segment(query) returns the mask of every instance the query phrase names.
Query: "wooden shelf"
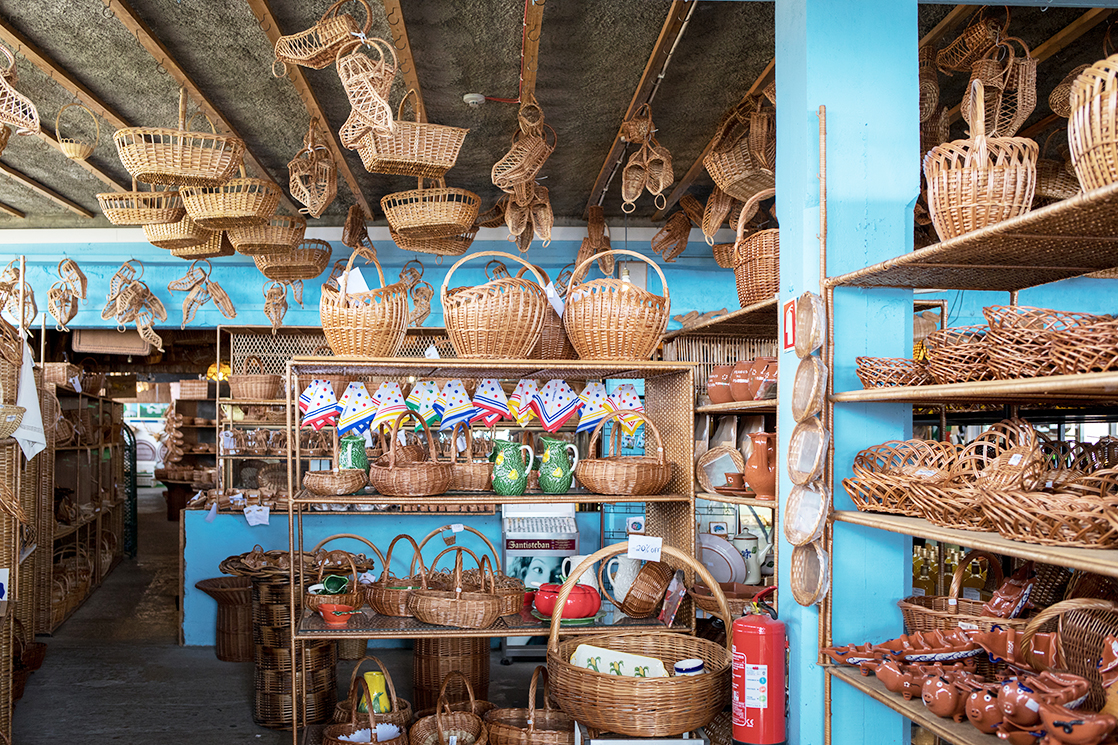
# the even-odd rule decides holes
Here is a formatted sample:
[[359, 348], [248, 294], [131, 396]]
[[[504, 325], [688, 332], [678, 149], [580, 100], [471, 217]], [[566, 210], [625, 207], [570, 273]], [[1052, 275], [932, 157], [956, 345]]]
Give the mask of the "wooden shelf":
[[855, 669], [843, 667], [826, 667], [826, 673], [859, 690], [904, 716], [939, 738], [954, 745], [997, 745], [1004, 742], [994, 735], [981, 734], [970, 722], [957, 723], [953, 719], [937, 717], [928, 710], [921, 699], [905, 700], [901, 695], [890, 692], [874, 676], [863, 676]]
[[[227, 459], [231, 460], [235, 460], [239, 459], [244, 460], [254, 459], [265, 460], [278, 460], [287, 461], [288, 454], [280, 455], [253, 455], [231, 454], [229, 455], [218, 455], [219, 459], [223, 460]], [[301, 456], [300, 460], [314, 460], [331, 459], [332, 455], [324, 455], [320, 456]]]
[[996, 224], [886, 261], [854, 272], [825, 279], [824, 286], [931, 288], [965, 290], [1017, 290], [1112, 268], [1118, 261], [1115, 255], [1115, 235], [1118, 231], [1118, 182]]
[[688, 502], [690, 496], [686, 494], [663, 494], [646, 496], [608, 495], [573, 490], [564, 495], [545, 494], [538, 492], [529, 492], [519, 496], [504, 496], [491, 492], [454, 491], [435, 496], [417, 497], [390, 497], [373, 492], [338, 496], [327, 496], [313, 495], [304, 491], [292, 501], [296, 504], [377, 504], [389, 503], [397, 505], [424, 504], [550, 504], [562, 502], [601, 503], [630, 502]]
[[753, 338], [775, 338], [778, 330], [777, 303], [776, 298], [748, 306], [719, 317], [682, 329], [674, 330], [663, 335], [662, 341], [669, 341], [682, 335], [739, 336]]
[[54, 540], [71, 535], [81, 528], [95, 522], [100, 512], [99, 508], [87, 517], [81, 519], [77, 522], [68, 525], [56, 527], [53, 536]]
[[695, 413], [732, 414], [739, 413], [777, 413], [777, 400], [769, 400], [732, 402], [699, 406], [694, 409]]
[[778, 510], [778, 502], [774, 500], [770, 500], [758, 499], [754, 497], [741, 497], [724, 495], [716, 493], [696, 492], [696, 499], [702, 499], [729, 504], [757, 507], [775, 510]]
[[855, 524], [901, 534], [909, 535], [1020, 558], [1097, 573], [1108, 576], [1118, 577], [1118, 550], [1100, 550], [1084, 548], [1068, 548], [1039, 545], [1006, 539], [995, 533], [970, 531], [934, 526], [925, 519], [855, 511], [836, 511], [833, 515], [834, 521]]
[[[285, 399], [271, 400], [252, 400], [242, 399], [218, 398], [215, 402], [219, 405], [270, 405], [286, 407], [287, 403]], [[203, 400], [213, 401], [215, 399], [200, 399]]]
[[999, 380], [943, 385], [909, 386], [848, 391], [833, 394], [830, 399], [837, 403], [891, 402], [920, 404], [929, 403], [981, 403], [985, 402], [1012, 403], [1068, 403], [1093, 404], [1103, 401], [1118, 401], [1118, 372], [1075, 374], [1013, 380]]
[[[296, 357], [291, 360], [291, 366], [298, 375], [348, 375], [393, 378], [413, 376], [417, 378], [492, 378], [505, 379], [532, 378], [541, 380], [562, 379], [583, 381], [605, 379], [648, 379], [692, 370], [693, 364], [657, 361], [561, 360], [493, 360], [449, 358], [436, 360], [400, 358], [381, 359], [353, 357]], [[287, 403], [281, 401], [256, 403]]]

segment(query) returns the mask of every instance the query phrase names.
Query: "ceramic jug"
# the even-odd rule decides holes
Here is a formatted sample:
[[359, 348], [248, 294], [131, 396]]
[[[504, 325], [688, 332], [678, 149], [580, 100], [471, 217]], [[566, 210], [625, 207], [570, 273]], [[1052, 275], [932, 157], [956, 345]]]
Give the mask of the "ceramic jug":
[[745, 469], [745, 480], [760, 499], [775, 499], [776, 467], [776, 455], [775, 448], [776, 434], [767, 432], [756, 432], [748, 434], [752, 442], [752, 450]]
[[755, 400], [763, 395], [762, 389], [767, 381], [775, 380], [777, 372], [777, 358], [770, 356], [762, 356], [754, 359], [751, 371], [751, 378], [748, 388], [747, 400]]
[[606, 564], [605, 573], [613, 589], [613, 595], [618, 603], [623, 602], [626, 596], [642, 566], [640, 560], [623, 556], [615, 556]]
[[734, 401], [743, 401], [752, 400], [752, 394], [750, 389], [752, 378], [753, 360], [741, 360], [734, 367], [730, 377], [730, 391]]
[[500, 440], [493, 440], [494, 450], [491, 458], [494, 464], [492, 479], [492, 487], [494, 492], [502, 496], [519, 496], [524, 494], [527, 485], [528, 471], [533, 458], [533, 452], [530, 446], [513, 442]]
[[365, 449], [366, 443], [364, 437], [352, 435], [347, 435], [340, 438], [338, 442], [338, 469], [353, 469], [367, 471], [369, 466]]
[[712, 404], [717, 404], [728, 403], [734, 400], [730, 388], [730, 378], [734, 367], [729, 365], [714, 366], [712, 372], [708, 379], [708, 384], [707, 391]]
[[[589, 555], [571, 555], [563, 559], [561, 567], [563, 577], [569, 577], [571, 573]], [[580, 576], [576, 584], [592, 587], [595, 591], [599, 590], [595, 565], [592, 565], [589, 569]]]
[[[539, 486], [541, 491], [546, 494], [566, 494], [572, 486], [574, 470], [578, 462], [578, 452], [575, 444], [542, 435], [540, 439], [544, 445], [544, 451], [539, 456], [540, 465], [539, 470]], [[568, 449], [573, 457], [573, 462], [568, 456]]]
[[773, 544], [764, 540], [747, 530], [746, 530], [741, 532], [731, 540], [732, 543], [742, 556], [746, 567], [746, 574], [743, 584], [750, 585], [757, 585], [761, 583], [761, 572], [762, 564]]

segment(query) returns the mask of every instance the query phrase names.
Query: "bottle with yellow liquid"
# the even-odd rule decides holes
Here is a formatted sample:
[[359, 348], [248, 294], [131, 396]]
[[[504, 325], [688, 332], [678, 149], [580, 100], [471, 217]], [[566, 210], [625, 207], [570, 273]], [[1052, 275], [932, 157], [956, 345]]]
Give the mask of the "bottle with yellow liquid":
[[973, 560], [970, 564], [969, 568], [965, 571], [963, 578], [961, 596], [968, 599], [977, 600], [988, 600], [992, 594], [984, 591], [986, 583], [987, 577], [986, 571], [978, 560]]
[[928, 563], [923, 563], [920, 570], [920, 575], [913, 583], [913, 594], [917, 596], [925, 596], [934, 595], [935, 591], [935, 582], [931, 578], [928, 571]]

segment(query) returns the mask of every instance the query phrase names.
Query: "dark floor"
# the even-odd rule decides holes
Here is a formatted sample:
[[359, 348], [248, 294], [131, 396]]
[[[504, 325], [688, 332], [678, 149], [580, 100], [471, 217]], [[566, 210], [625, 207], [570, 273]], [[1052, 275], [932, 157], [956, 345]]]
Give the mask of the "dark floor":
[[[73, 740], [92, 745], [115, 742], [158, 742], [162, 745], [228, 745], [232, 743], [291, 744], [293, 735], [256, 726], [252, 721], [253, 664], [218, 661], [212, 647], [182, 647], [177, 645], [178, 524], [166, 521], [166, 506], [157, 489], [142, 489], [139, 506], [139, 556], [121, 563], [94, 594], [52, 637], [39, 637], [49, 645], [45, 664], [27, 682], [25, 695], [14, 708], [13, 739], [14, 745], [44, 745]], [[519, 661], [510, 666], [500, 666], [500, 652], [492, 653], [489, 699], [500, 706], [525, 706], [528, 681], [536, 661]], [[388, 666], [400, 695], [411, 698], [411, 650], [373, 650]], [[338, 679], [342, 686], [347, 685], [353, 662], [338, 664]]]

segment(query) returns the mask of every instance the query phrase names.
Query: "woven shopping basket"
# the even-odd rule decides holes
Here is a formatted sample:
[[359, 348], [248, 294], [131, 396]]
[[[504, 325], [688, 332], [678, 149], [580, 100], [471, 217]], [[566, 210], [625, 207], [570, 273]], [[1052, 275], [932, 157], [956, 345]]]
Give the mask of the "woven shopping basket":
[[[573, 570], [561, 589], [552, 618], [547, 655], [547, 667], [555, 699], [564, 712], [579, 722], [604, 731], [634, 737], [660, 737], [678, 735], [705, 726], [729, 703], [731, 656], [729, 649], [704, 639], [665, 631], [646, 630], [573, 637], [559, 641], [563, 608], [577, 580], [596, 563], [627, 552], [629, 544], [625, 542], [606, 547], [587, 557]], [[570, 660], [579, 644], [588, 644], [613, 650], [661, 659], [668, 670], [678, 661], [695, 658], [704, 660], [704, 675], [649, 678], [612, 675], [575, 666]], [[664, 560], [694, 571], [717, 598], [721, 617], [728, 626], [732, 622], [724, 594], [706, 568], [684, 552], [666, 544], [662, 550]]]
[[[466, 525], [448, 524], [432, 530], [418, 544], [419, 552], [436, 536], [442, 536], [444, 542], [449, 541], [452, 548], [455, 544], [458, 532], [465, 531], [473, 534], [484, 543], [489, 552], [486, 556], [492, 565], [498, 595], [502, 605], [501, 616], [519, 614], [524, 602], [525, 586], [521, 580], [503, 574], [498, 551], [491, 541], [482, 533], [476, 529]], [[483, 587], [484, 579], [480, 569], [472, 569], [463, 571], [463, 583], [472, 589]], [[433, 573], [439, 559], [451, 549], [446, 549], [440, 553], [430, 565]], [[415, 559], [409, 573], [415, 575]], [[451, 531], [450, 537], [446, 536], [447, 531]], [[448, 579], [444, 574], [443, 579]]]
[[[576, 477], [579, 483], [594, 493], [639, 496], [658, 494], [671, 479], [672, 465], [666, 461], [662, 438], [656, 425], [643, 413], [633, 410], [619, 410], [611, 412], [602, 419], [592, 433], [588, 447], [589, 457], [580, 459], [576, 467]], [[621, 455], [620, 444], [621, 427], [616, 423], [613, 427], [612, 446], [604, 457], [596, 457], [596, 446], [605, 423], [615, 419], [620, 421], [622, 417], [633, 417], [641, 419], [656, 440], [655, 455]]]
[[358, 293], [348, 293], [347, 288], [354, 261], [358, 254], [355, 250], [351, 255], [337, 287], [328, 282], [322, 286], [320, 301], [320, 315], [323, 332], [333, 353], [338, 356], [364, 356], [378, 358], [389, 358], [397, 355], [403, 343], [408, 323], [408, 295], [406, 285], [402, 282], [387, 284], [377, 258], [366, 259], [376, 267], [381, 288]]
[[739, 213], [735, 246], [734, 271], [740, 306], [744, 308], [756, 303], [772, 299], [779, 289], [779, 229], [758, 230], [746, 236], [744, 232], [746, 224], [756, 212], [760, 202], [775, 195], [775, 189], [765, 189], [754, 194]]
[[275, 281], [289, 281], [314, 279], [323, 273], [328, 265], [332, 252], [330, 245], [325, 241], [314, 239], [303, 239], [292, 251], [253, 256], [256, 267], [269, 279]]
[[185, 216], [185, 210], [180, 193], [176, 190], [158, 191], [139, 191], [133, 178], [132, 191], [103, 193], [96, 195], [103, 214], [114, 225], [137, 226], [177, 222]]
[[987, 137], [984, 120], [984, 90], [981, 81], [973, 80], [969, 89], [975, 108], [973, 135], [970, 139], [952, 141], [932, 148], [924, 158], [923, 167], [927, 181], [928, 205], [933, 223], [941, 240], [947, 240], [1028, 212], [1033, 200], [1036, 178], [1036, 164], [1039, 148], [1033, 140], [1016, 137]]
[[217, 186], [183, 186], [180, 190], [186, 211], [198, 226], [211, 230], [221, 230], [242, 226], [263, 224], [267, 222], [275, 212], [279, 204], [280, 188], [273, 182], [265, 179], [247, 178], [242, 165], [240, 177], [231, 179]]
[[1072, 162], [1079, 180], [1085, 190], [1097, 189], [1118, 180], [1118, 109], [1115, 105], [1115, 96], [1118, 89], [1118, 55], [1112, 55], [1086, 68], [1071, 85], [1070, 98], [1071, 115], [1068, 124], [1068, 138]]
[[446, 590], [429, 589], [427, 573], [421, 567], [421, 588], [410, 593], [408, 600], [408, 608], [416, 619], [424, 623], [470, 629], [483, 629], [492, 626], [500, 617], [501, 603], [496, 591], [494, 575], [487, 556], [479, 564], [486, 585], [476, 591], [464, 589], [462, 575], [462, 555], [469, 550], [459, 547], [455, 549], [455, 561], [451, 588]]
[[[486, 703], [492, 709], [492, 704], [475, 700], [473, 688], [467, 677], [455, 671], [446, 676], [439, 691], [434, 712], [428, 716], [417, 716], [417, 721], [409, 732], [409, 745], [447, 745], [453, 740], [458, 745], [488, 745], [488, 729], [481, 717], [486, 710]], [[447, 699], [448, 683], [461, 679], [468, 694], [468, 701], [452, 704]]]
[[[230, 376], [229, 383], [232, 398], [237, 399], [264, 400], [277, 400], [284, 379], [280, 375], [264, 373], [263, 364], [260, 358], [255, 355], [249, 355], [243, 360], [240, 373]], [[250, 372], [250, 366], [255, 368], [257, 372]]]
[[[549, 683], [545, 666], [537, 666], [532, 675], [529, 688], [527, 708], [505, 708], [495, 709], [486, 713], [484, 719], [488, 726], [490, 742], [494, 745], [575, 745], [575, 722], [570, 716], [552, 707]], [[536, 699], [538, 680], [543, 677], [543, 709], [536, 709]]]
[[[389, 720], [390, 714], [375, 714], [373, 705], [366, 706], [365, 719], [362, 723], [358, 707], [362, 699], [371, 704], [373, 698], [364, 677], [352, 681], [347, 700], [349, 718], [348, 722], [328, 724], [322, 732], [321, 745], [343, 745], [360, 740], [353, 739], [358, 732], [365, 729], [369, 730], [370, 739], [365, 742], [375, 742], [384, 745], [408, 745], [407, 724]], [[378, 737], [378, 721], [399, 727], [399, 733], [394, 737], [386, 737], [382, 739]], [[343, 702], [339, 702], [336, 706], [341, 706]], [[387, 685], [391, 686], [390, 678]], [[385, 670], [386, 679], [389, 676]], [[394, 689], [392, 695], [395, 700]]]
[[228, 230], [227, 234], [237, 253], [249, 256], [289, 253], [304, 240], [307, 224], [306, 219], [300, 215], [275, 214], [264, 224], [255, 224], [235, 227]]
[[[545, 309], [544, 320], [541, 330], [539, 340], [527, 356], [531, 359], [577, 359], [578, 355], [566, 334], [562, 319], [549, 302]], [[544, 287], [551, 282], [548, 274], [541, 267], [533, 265], [544, 282]], [[521, 279], [527, 271], [526, 266], [517, 273], [516, 277]]]
[[431, 238], [443, 238], [468, 232], [473, 226], [479, 212], [480, 198], [474, 193], [463, 189], [447, 187], [442, 179], [437, 179], [438, 185], [434, 188], [424, 188], [424, 179], [420, 178], [417, 189], [388, 194], [381, 199], [381, 206], [392, 231], [408, 238], [418, 239]]
[[[454, 264], [445, 276], [441, 289], [441, 301], [446, 329], [456, 353], [459, 358], [525, 359], [537, 344], [549, 304], [542, 288], [544, 283], [537, 270], [518, 257], [502, 252], [485, 251], [465, 256]], [[450, 278], [465, 262], [482, 257], [497, 257], [524, 265], [537, 281], [519, 277], [500, 277], [477, 286], [448, 289]]]
[[362, 692], [357, 684], [358, 677], [362, 664], [367, 661], [375, 662], [384, 675], [388, 695], [389, 711], [377, 715], [378, 719], [383, 722], [399, 726], [405, 731], [412, 724], [413, 709], [410, 703], [406, 700], [397, 696], [392, 677], [388, 669], [380, 659], [372, 655], [366, 655], [360, 657], [354, 666], [351, 676], [348, 690], [349, 694], [346, 699], [338, 701], [335, 711], [334, 718], [334, 723], [343, 723], [347, 721], [352, 707], [358, 707], [362, 700]]
[[[336, 51], [343, 44], [352, 42], [359, 30], [356, 20], [348, 14], [339, 12], [341, 7], [349, 0], [337, 0], [312, 27], [299, 33], [280, 37], [275, 43], [275, 54], [277, 61], [294, 64], [315, 69], [323, 69], [335, 61]], [[367, 35], [371, 28], [371, 10], [366, 0], [359, 0], [366, 13], [365, 25], [359, 32]]]
[[[568, 338], [582, 360], [648, 360], [654, 353], [665, 330], [670, 314], [670, 294], [664, 274], [656, 263], [639, 253], [621, 249], [602, 252], [580, 263], [574, 270], [567, 292], [563, 319]], [[620, 279], [607, 277], [581, 282], [592, 260], [601, 259], [603, 255], [612, 257], [623, 255], [634, 257], [651, 265], [661, 280], [664, 296], [659, 296]]]
[[414, 105], [415, 121], [403, 120], [403, 107], [408, 98], [417, 95], [413, 88], [400, 101], [394, 128], [392, 132], [380, 132], [372, 128], [359, 138], [356, 149], [366, 170], [373, 173], [433, 178], [442, 177], [455, 163], [468, 129], [430, 123], [420, 120], [418, 107]]
[[[714, 182], [726, 195], [743, 202], [748, 200], [759, 191], [775, 188], [775, 171], [757, 159], [757, 147], [751, 146], [752, 134], [751, 129], [754, 110], [758, 104], [748, 98], [725, 116], [714, 139], [711, 150], [704, 158], [703, 163]], [[769, 152], [766, 144], [765, 152]]]
[[[435, 460], [437, 451], [433, 436], [426, 422], [414, 412], [409, 410], [397, 416], [393, 421], [388, 439], [390, 443], [387, 452], [370, 465], [369, 482], [381, 495], [403, 497], [419, 497], [443, 494], [449, 486], [452, 471], [450, 463], [440, 463]], [[402, 423], [408, 417], [421, 424], [427, 438], [428, 448], [427, 459], [405, 461], [399, 456], [397, 434]]]
[[383, 563], [383, 569], [380, 579], [365, 586], [366, 602], [376, 613], [387, 616], [404, 618], [411, 617], [411, 613], [407, 606], [407, 599], [412, 591], [421, 587], [420, 578], [412, 572], [408, 577], [398, 578], [393, 575], [390, 568], [390, 564], [396, 542], [406, 540], [413, 545], [413, 565], [417, 560], [422, 566], [422, 559], [420, 549], [411, 535], [401, 534], [395, 537], [390, 544]]

